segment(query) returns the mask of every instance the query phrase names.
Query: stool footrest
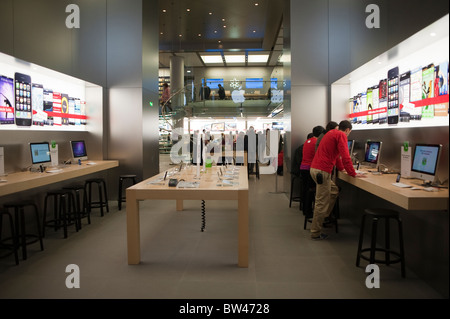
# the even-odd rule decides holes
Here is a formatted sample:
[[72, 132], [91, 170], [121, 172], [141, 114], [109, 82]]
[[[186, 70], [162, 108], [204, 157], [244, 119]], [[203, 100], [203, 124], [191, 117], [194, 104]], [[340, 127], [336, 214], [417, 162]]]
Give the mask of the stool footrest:
[[[398, 263], [402, 261], [400, 253], [395, 251], [390, 251], [392, 250], [387, 251], [386, 249], [380, 248], [375, 248], [375, 251], [386, 253], [389, 253], [390, 255], [394, 255], [398, 257], [397, 259], [391, 259], [389, 260], [389, 264]], [[370, 252], [371, 250], [370, 248], [366, 248], [361, 250], [360, 258], [370, 262], [370, 258], [362, 254], [364, 252]], [[387, 264], [388, 262], [384, 259], [376, 259], [375, 257], [374, 262], [374, 263], [379, 264]]]

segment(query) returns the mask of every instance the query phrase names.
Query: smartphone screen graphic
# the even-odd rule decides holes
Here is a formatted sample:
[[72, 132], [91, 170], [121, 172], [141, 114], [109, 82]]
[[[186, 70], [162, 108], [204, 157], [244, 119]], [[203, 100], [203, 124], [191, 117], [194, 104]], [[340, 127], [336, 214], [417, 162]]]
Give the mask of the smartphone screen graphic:
[[61, 119], [62, 125], [68, 125], [69, 123], [69, 96], [66, 94], [61, 94], [61, 114], [62, 118]]
[[[434, 64], [430, 64], [422, 69], [422, 99], [426, 99], [434, 97], [434, 81], [435, 77], [434, 70]], [[427, 105], [422, 107], [422, 118], [434, 118], [434, 105]]]
[[47, 119], [45, 123], [47, 125], [53, 126], [53, 116], [49, 115], [49, 113], [53, 112], [53, 91], [50, 89], [44, 89], [43, 102], [44, 112], [48, 113], [47, 114]]
[[31, 101], [32, 97], [31, 90], [31, 77], [28, 75], [16, 72], [14, 77], [15, 81], [15, 111], [16, 125], [21, 126], [31, 126], [32, 122], [32, 108]]
[[[69, 116], [74, 115], [75, 113], [75, 99], [73, 97], [69, 97]], [[69, 125], [75, 125], [75, 118], [71, 117], [69, 117]]]
[[[79, 98], [75, 98], [74, 101], [74, 114], [77, 115], [81, 115], [81, 102]], [[75, 122], [75, 125], [79, 125], [81, 124], [81, 120], [78, 118], [76, 118], [74, 122]]]
[[400, 122], [409, 122], [411, 118], [411, 114], [414, 110], [414, 107], [410, 103], [410, 78], [411, 72], [409, 71], [400, 75], [399, 82], [400, 80], [399, 93], [400, 118]]
[[39, 125], [43, 126], [46, 119], [46, 115], [44, 112], [44, 92], [43, 85], [34, 83], [32, 85], [32, 108], [34, 113], [33, 118], [33, 125]]
[[53, 115], [54, 113], [53, 121], [55, 126], [60, 126], [62, 125], [61, 108], [61, 93], [59, 92], [53, 92]]
[[368, 88], [367, 91], [367, 109], [368, 113], [367, 118], [367, 124], [371, 124], [373, 120], [373, 116], [371, 113], [373, 110], [373, 88]]
[[[417, 101], [422, 100], [422, 68], [418, 68], [412, 71], [411, 70], [410, 81], [410, 101], [413, 102]], [[414, 109], [412, 113], [411, 114], [411, 120], [420, 120], [422, 116], [422, 107], [414, 107]]]
[[399, 73], [399, 69], [400, 68], [396, 67], [388, 71], [388, 124], [397, 124], [399, 120], [399, 76], [398, 78]]
[[0, 124], [14, 124], [14, 80], [11, 78], [3, 76], [0, 76]]
[[[372, 105], [374, 110], [377, 110], [379, 107], [379, 86], [377, 85], [372, 88]], [[372, 117], [372, 122], [373, 124], [377, 124], [378, 122], [378, 113], [374, 113]]]
[[[387, 81], [388, 80], [384, 79], [379, 82], [379, 108], [383, 108], [383, 109], [387, 110], [388, 102], [388, 96], [387, 98], [388, 92]], [[385, 124], [387, 121], [386, 117], [387, 113], [383, 112], [378, 114], [378, 123], [381, 124]]]

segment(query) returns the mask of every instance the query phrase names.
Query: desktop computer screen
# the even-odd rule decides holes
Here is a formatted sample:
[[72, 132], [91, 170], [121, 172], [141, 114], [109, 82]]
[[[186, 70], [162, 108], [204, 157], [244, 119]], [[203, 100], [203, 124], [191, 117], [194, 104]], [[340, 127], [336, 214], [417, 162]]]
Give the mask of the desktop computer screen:
[[78, 159], [82, 160], [86, 160], [88, 159], [86, 147], [84, 140], [79, 140], [81, 141], [70, 141], [72, 154], [72, 158], [75, 160], [79, 160]]
[[49, 163], [51, 163], [50, 149], [49, 144], [48, 142], [42, 142], [38, 143], [30, 143], [30, 148], [32, 163], [34, 165]]
[[365, 153], [364, 164], [365, 164], [371, 167], [378, 168], [378, 166], [380, 162], [381, 152], [382, 142], [380, 141], [368, 141], [366, 142]]
[[354, 140], [348, 140], [348, 147], [350, 156], [352, 156], [354, 145]]
[[430, 183], [434, 182], [436, 179], [437, 170], [442, 147], [442, 145], [438, 144], [416, 144], [412, 160], [411, 177], [414, 177]]

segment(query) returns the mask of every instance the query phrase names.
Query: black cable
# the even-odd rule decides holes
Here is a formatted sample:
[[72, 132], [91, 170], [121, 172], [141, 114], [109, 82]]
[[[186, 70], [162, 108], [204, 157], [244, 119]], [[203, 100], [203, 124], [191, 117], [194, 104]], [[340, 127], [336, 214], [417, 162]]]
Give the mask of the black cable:
[[202, 210], [202, 223], [201, 232], [203, 232], [205, 228], [205, 200], [202, 200], [201, 208]]

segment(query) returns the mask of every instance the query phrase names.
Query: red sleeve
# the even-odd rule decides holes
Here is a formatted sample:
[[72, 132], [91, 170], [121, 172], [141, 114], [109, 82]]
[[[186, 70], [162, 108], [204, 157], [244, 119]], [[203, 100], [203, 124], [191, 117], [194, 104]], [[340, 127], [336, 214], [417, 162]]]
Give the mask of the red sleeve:
[[339, 140], [338, 144], [338, 148], [340, 156], [338, 157], [337, 164], [338, 170], [343, 170], [339, 168], [339, 162], [341, 166], [350, 176], [356, 176], [356, 173], [349, 153], [348, 146], [348, 142], [346, 137], [345, 134], [341, 134]]

